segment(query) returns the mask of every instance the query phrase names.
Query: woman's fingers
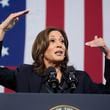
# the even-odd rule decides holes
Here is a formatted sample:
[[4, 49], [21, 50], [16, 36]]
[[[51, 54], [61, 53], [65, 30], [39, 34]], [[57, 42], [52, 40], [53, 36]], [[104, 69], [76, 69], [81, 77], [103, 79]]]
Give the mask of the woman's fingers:
[[22, 16], [30, 12], [28, 11], [30, 10], [26, 10], [22, 11], [14, 13], [11, 14], [12, 18], [14, 18]]
[[11, 29], [19, 19], [19, 17], [24, 15], [28, 13], [30, 11], [28, 10], [22, 10], [24, 11], [20, 11], [15, 13], [10, 14], [4, 21], [1, 25], [0, 27], [4, 30], [6, 31], [7, 30]]
[[98, 36], [96, 35], [95, 34], [94, 39], [98, 39]]
[[88, 41], [90, 42], [86, 42], [85, 45], [88, 46], [92, 47], [93, 41]]
[[95, 47], [101, 47], [105, 46], [105, 44], [104, 39], [100, 37], [98, 39], [98, 36], [94, 36], [94, 40], [90, 41], [85, 43], [86, 46]]

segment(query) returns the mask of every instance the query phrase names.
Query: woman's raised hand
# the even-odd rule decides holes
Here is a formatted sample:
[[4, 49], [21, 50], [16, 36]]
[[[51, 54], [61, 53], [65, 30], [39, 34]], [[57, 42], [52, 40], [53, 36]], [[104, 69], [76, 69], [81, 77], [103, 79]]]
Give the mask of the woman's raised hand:
[[10, 29], [15, 25], [16, 21], [18, 21], [20, 16], [27, 14], [29, 11], [30, 10], [23, 10], [25, 11], [21, 11], [10, 14], [0, 25], [0, 41], [2, 41], [4, 37], [5, 32]]
[[107, 58], [110, 59], [110, 48], [108, 48], [103, 38], [101, 37], [95, 36], [93, 40], [91, 41], [86, 42], [85, 45], [91, 47], [99, 47], [102, 51], [103, 52], [104, 52]]
[[29, 11], [30, 10], [23, 10], [25, 11], [21, 11], [10, 14], [0, 25], [0, 30], [6, 31], [10, 29], [15, 25], [16, 21], [18, 21], [20, 16], [27, 14]]
[[91, 41], [86, 42], [85, 44], [86, 46], [95, 47], [104, 47], [106, 45], [104, 39], [100, 37], [96, 36], [95, 36], [93, 40]]

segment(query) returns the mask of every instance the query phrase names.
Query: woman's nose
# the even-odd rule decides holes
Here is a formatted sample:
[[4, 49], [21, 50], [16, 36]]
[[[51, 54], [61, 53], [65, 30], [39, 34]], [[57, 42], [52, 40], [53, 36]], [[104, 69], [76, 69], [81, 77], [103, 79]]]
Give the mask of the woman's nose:
[[62, 47], [62, 43], [61, 42], [57, 42], [57, 47], [61, 47], [60, 48]]

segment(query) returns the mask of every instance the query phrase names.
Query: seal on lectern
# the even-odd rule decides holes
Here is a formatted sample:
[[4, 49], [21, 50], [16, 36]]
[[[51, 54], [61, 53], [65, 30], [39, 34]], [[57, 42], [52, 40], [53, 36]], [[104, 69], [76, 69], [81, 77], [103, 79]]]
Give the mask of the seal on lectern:
[[80, 109], [73, 106], [67, 105], [59, 105], [55, 106], [49, 109], [50, 110], [80, 110]]

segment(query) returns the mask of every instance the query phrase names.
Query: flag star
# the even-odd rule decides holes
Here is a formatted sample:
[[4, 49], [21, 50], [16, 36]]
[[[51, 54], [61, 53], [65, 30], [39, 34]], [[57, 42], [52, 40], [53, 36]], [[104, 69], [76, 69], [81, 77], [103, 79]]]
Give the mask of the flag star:
[[9, 54], [9, 51], [8, 53], [9, 48], [8, 47], [4, 47], [3, 45], [2, 50], [2, 57], [10, 55]]
[[2, 6], [2, 7], [9, 6], [9, 2], [8, 4], [9, 0], [1, 0], [0, 3]]

